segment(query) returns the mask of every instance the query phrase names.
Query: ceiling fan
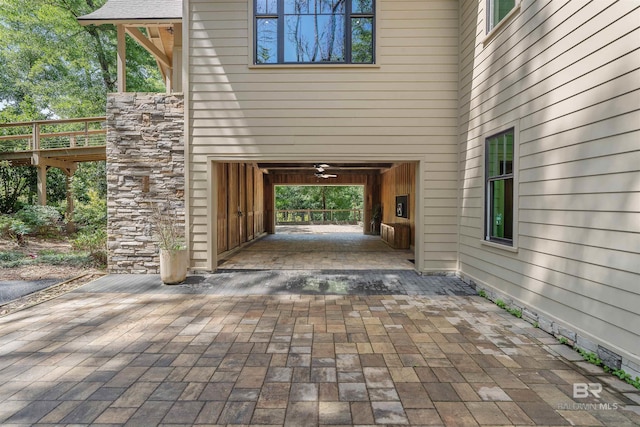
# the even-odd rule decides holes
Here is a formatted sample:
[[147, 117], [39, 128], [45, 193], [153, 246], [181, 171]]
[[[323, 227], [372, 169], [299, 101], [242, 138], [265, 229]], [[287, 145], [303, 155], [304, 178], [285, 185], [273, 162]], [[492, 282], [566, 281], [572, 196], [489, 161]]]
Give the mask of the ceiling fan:
[[314, 168], [315, 168], [317, 172], [315, 174], [316, 177], [325, 179], [330, 178], [336, 178], [337, 176], [338, 175], [325, 173], [326, 169], [330, 167], [331, 166], [325, 163], [320, 163], [318, 164], [314, 164]]

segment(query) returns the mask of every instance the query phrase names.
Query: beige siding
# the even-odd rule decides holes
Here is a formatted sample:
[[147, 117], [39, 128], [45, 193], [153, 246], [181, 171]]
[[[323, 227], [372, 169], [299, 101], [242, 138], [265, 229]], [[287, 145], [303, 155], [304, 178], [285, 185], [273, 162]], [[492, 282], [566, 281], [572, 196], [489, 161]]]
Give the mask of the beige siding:
[[[640, 4], [635, 1], [575, 1], [523, 0], [519, 12], [494, 34], [485, 38], [485, 0], [462, 0], [461, 4], [460, 123], [460, 268], [463, 274], [508, 295], [536, 311], [557, 320], [636, 363], [640, 362], [640, 200], [640, 54]], [[518, 125], [516, 140], [519, 152], [517, 178], [518, 239], [516, 252], [483, 245], [483, 141], [492, 132], [509, 128], [514, 122]]]
[[450, 213], [457, 207], [458, 41], [458, 0], [433, 0], [413, 1], [377, 0], [377, 65], [372, 67], [325, 66], [271, 67], [254, 67], [250, 65], [252, 46], [251, 33], [250, 0], [190, 0], [185, 2], [188, 13], [188, 89], [190, 183], [189, 201], [192, 232], [193, 265], [198, 268], [210, 268], [207, 205], [210, 195], [208, 158], [225, 161], [292, 160], [304, 162], [327, 161], [420, 161], [423, 173], [418, 204], [425, 207], [419, 214], [420, 230], [425, 243], [417, 262], [426, 270], [455, 270], [457, 266], [457, 236], [456, 217]]

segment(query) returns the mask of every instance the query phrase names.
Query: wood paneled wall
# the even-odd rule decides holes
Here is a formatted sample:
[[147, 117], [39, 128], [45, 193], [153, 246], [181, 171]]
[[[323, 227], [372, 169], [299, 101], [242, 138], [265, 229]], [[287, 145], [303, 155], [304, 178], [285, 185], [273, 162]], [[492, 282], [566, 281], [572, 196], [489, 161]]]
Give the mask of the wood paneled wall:
[[217, 169], [218, 190], [217, 233], [218, 237], [217, 246], [218, 254], [231, 250], [245, 243], [254, 239], [265, 232], [264, 192], [263, 177], [262, 171], [252, 164], [236, 163], [219, 163]]
[[[382, 223], [392, 223], [409, 224], [411, 229], [411, 245], [415, 245], [415, 222], [416, 210], [415, 173], [416, 165], [412, 163], [404, 163], [393, 166], [393, 168], [382, 174], [381, 202], [382, 206]], [[395, 207], [396, 201], [395, 196], [408, 195], [408, 218], [397, 217]]]

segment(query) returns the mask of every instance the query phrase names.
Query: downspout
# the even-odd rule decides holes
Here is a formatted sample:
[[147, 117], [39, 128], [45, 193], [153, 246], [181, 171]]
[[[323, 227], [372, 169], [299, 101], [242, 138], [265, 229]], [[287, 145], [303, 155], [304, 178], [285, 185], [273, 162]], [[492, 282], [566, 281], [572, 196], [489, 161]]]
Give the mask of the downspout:
[[190, 37], [189, 33], [190, 23], [190, 0], [183, 0], [182, 5], [182, 59], [181, 63], [182, 69], [182, 87], [184, 111], [183, 122], [184, 160], [184, 181], [185, 191], [184, 195], [185, 217], [185, 229], [186, 244], [189, 251], [189, 268], [193, 268], [193, 257], [191, 217], [190, 211], [191, 207], [190, 190], [191, 140], [190, 119], [190, 85], [189, 62], [189, 44]]

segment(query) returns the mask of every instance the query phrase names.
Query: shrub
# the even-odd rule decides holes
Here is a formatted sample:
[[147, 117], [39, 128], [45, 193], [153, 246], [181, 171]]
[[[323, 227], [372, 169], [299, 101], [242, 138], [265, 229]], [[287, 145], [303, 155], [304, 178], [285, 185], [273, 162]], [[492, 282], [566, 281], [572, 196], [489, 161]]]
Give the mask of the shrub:
[[82, 231], [77, 234], [75, 239], [71, 242], [74, 249], [88, 252], [92, 260], [99, 266], [106, 265], [107, 261], [107, 252], [106, 247], [107, 237], [106, 230], [104, 228], [95, 230], [87, 229]]
[[107, 206], [106, 199], [100, 197], [96, 190], [89, 190], [88, 195], [88, 201], [79, 203], [75, 208], [74, 213], [74, 221], [79, 228], [95, 230], [106, 228], [107, 218]]
[[0, 237], [11, 239], [15, 239], [20, 245], [24, 244], [24, 236], [30, 233], [31, 229], [22, 221], [18, 219], [8, 215], [0, 215]]
[[83, 253], [62, 253], [50, 250], [39, 251], [37, 263], [42, 264], [75, 266], [79, 267], [91, 264], [92, 259], [91, 256]]
[[33, 205], [29, 206], [25, 206], [15, 214], [15, 218], [21, 220], [30, 230], [30, 232], [40, 235], [45, 234], [57, 234], [59, 231], [60, 222], [62, 218], [57, 209], [51, 206], [44, 206]]

